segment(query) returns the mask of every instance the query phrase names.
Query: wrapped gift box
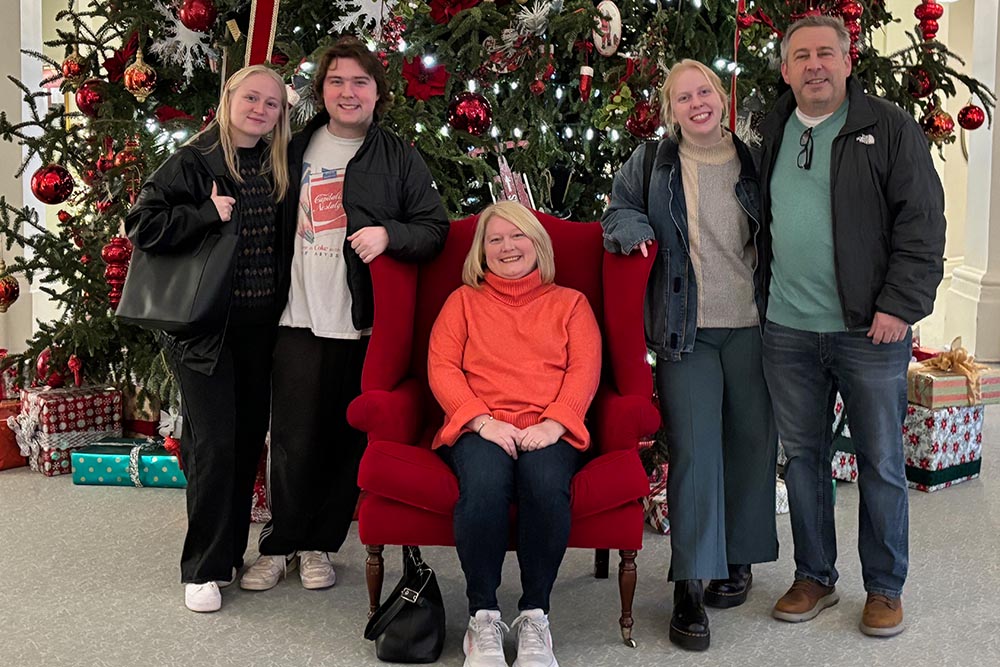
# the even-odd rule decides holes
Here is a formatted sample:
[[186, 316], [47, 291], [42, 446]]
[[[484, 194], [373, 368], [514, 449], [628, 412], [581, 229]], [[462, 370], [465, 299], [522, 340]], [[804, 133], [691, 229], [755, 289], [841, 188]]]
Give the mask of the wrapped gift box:
[[90, 485], [182, 488], [186, 486], [186, 478], [175, 456], [170, 455], [161, 443], [149, 439], [127, 438], [107, 438], [75, 450], [71, 454], [73, 484]]
[[[854, 482], [857, 477], [857, 469], [855, 453], [842, 397], [837, 392], [831, 426], [834, 435], [832, 444], [831, 471], [832, 477], [843, 481]], [[782, 477], [787, 458], [782, 445], [779, 440], [777, 459]]]
[[[963, 406], [968, 407], [970, 404], [967, 380], [965, 376], [924, 366], [918, 363], [911, 363], [908, 372], [908, 402], [932, 409]], [[981, 399], [978, 404], [1000, 403], [1000, 369], [989, 368], [981, 371], [980, 380]]]
[[650, 485], [650, 493], [642, 499], [642, 503], [646, 522], [659, 533], [666, 535], [670, 533], [669, 513], [666, 488], [667, 486], [668, 464], [664, 463], [658, 466], [649, 477]]
[[160, 419], [160, 402], [155, 396], [144, 394], [142, 387], [133, 387], [123, 392], [122, 419], [123, 435], [134, 438], [157, 437]]
[[27, 466], [27, 460], [21, 453], [14, 434], [7, 424], [7, 419], [20, 413], [20, 401], [5, 401], [0, 401], [0, 470], [18, 467]]
[[903, 428], [903, 442], [906, 459], [906, 475], [909, 487], [930, 492], [978, 477], [981, 465], [982, 437], [984, 410], [981, 406], [949, 407], [934, 409], [912, 404], [908, 406]]
[[8, 418], [8, 424], [15, 435], [22, 455], [27, 456], [30, 467], [48, 476], [69, 473], [72, 467], [67, 457], [70, 450], [84, 446], [104, 437], [121, 437], [121, 393], [114, 387], [84, 386], [70, 388], [54, 389], [46, 387], [22, 390], [21, 411], [17, 416]]

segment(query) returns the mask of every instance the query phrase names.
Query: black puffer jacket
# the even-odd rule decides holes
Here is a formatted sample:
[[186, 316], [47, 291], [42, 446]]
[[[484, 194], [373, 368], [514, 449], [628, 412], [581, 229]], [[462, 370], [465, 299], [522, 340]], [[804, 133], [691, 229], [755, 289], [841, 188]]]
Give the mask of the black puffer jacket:
[[[376, 117], [357, 152], [347, 165], [343, 189], [343, 204], [346, 215], [348, 236], [364, 227], [381, 226], [387, 230], [389, 240], [386, 254], [396, 259], [415, 262], [426, 261], [436, 256], [444, 246], [449, 228], [449, 221], [428, 169], [418, 151], [390, 132], [380, 127]], [[313, 118], [307, 126], [294, 136], [289, 148], [289, 174], [292, 191], [285, 200], [281, 235], [283, 247], [293, 248], [297, 224], [299, 191], [301, 187], [303, 158], [313, 134], [327, 125], [331, 117], [324, 110]], [[373, 319], [373, 301], [370, 269], [350, 247], [346, 240], [343, 255], [347, 264], [348, 285], [352, 296], [352, 318], [354, 327], [359, 330], [371, 327]], [[278, 298], [280, 309], [286, 304], [290, 285], [292, 253], [288, 252], [279, 272]]]
[[[209, 132], [174, 153], [144, 183], [125, 220], [126, 234], [135, 246], [149, 253], [181, 253], [197, 247], [207, 235], [231, 226], [239, 230], [241, 223], [238, 207], [234, 207], [230, 221], [223, 223], [211, 199], [212, 184], [217, 185], [219, 195], [237, 197], [237, 183], [230, 176], [220, 147], [210, 148], [218, 139], [218, 132]], [[225, 331], [224, 326], [221, 331], [191, 336], [176, 336], [160, 333], [162, 344], [182, 363], [194, 370], [207, 374], [213, 372], [221, 350]], [[284, 244], [281, 233], [275, 235], [275, 252], [277, 266], [285, 266], [290, 260], [290, 246]], [[282, 310], [276, 307], [272, 317], [275, 326]]]
[[[931, 313], [937, 288], [942, 278], [945, 237], [944, 197], [940, 180], [932, 162], [925, 135], [912, 117], [891, 102], [867, 95], [853, 78], [848, 79], [849, 110], [843, 128], [833, 141], [831, 160], [831, 202], [817, 202], [817, 206], [831, 205], [837, 287], [846, 327], [851, 330], [870, 327], [876, 311], [893, 315], [911, 324]], [[786, 122], [797, 107], [791, 90], [778, 99], [774, 109], [761, 124], [763, 139], [760, 169], [762, 212], [765, 222], [759, 260], [763, 269], [765, 299], [769, 288], [771, 256], [770, 227], [770, 182]]]

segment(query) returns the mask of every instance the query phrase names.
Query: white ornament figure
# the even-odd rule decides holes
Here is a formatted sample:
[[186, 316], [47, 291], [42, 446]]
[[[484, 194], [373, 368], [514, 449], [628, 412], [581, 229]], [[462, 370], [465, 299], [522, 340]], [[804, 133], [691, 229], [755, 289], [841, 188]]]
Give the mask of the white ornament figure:
[[340, 33], [350, 32], [353, 27], [365, 32], [369, 26], [380, 27], [384, 21], [391, 19], [393, 7], [397, 4], [396, 0], [334, 0], [333, 4], [339, 17], [332, 23], [331, 32]]
[[596, 26], [592, 32], [593, 41], [598, 52], [604, 56], [614, 55], [620, 45], [622, 34], [622, 24], [620, 10], [612, 0], [602, 0], [596, 7], [600, 17], [596, 21]]
[[190, 83], [193, 76], [195, 67], [211, 67], [217, 60], [218, 56], [211, 47], [209, 34], [191, 30], [182, 24], [173, 8], [168, 8], [166, 4], [158, 2], [155, 9], [163, 16], [166, 26], [162, 38], [155, 41], [149, 48], [149, 52], [156, 55], [163, 64], [183, 67], [183, 74], [186, 82]]

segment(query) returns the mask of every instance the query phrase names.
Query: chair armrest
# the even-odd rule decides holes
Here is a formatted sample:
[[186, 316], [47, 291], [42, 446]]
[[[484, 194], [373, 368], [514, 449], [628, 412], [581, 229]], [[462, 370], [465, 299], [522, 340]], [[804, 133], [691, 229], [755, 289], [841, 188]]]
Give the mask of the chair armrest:
[[366, 390], [349, 404], [347, 412], [348, 422], [355, 428], [368, 434], [369, 441], [382, 440], [400, 443], [417, 444], [424, 430], [424, 390], [416, 379], [410, 377], [393, 390], [388, 391], [379, 389]]
[[412, 352], [418, 265], [400, 262], [382, 254], [369, 264], [372, 278], [374, 307], [374, 322], [362, 374], [361, 384], [362, 392], [373, 390], [392, 391], [408, 376]]
[[644, 304], [647, 282], [658, 249], [655, 241], [648, 249], [648, 258], [637, 252], [627, 257], [605, 252], [603, 266], [604, 304], [604, 320], [602, 329], [612, 369], [612, 377], [616, 391], [624, 396], [651, 397], [653, 393], [652, 372], [646, 360], [647, 352], [644, 329]]
[[660, 414], [650, 395], [646, 397], [640, 396], [619, 394], [607, 386], [601, 386], [599, 390], [590, 411], [593, 422], [591, 433], [594, 445], [600, 453], [638, 448], [639, 441], [655, 432], [660, 426]]

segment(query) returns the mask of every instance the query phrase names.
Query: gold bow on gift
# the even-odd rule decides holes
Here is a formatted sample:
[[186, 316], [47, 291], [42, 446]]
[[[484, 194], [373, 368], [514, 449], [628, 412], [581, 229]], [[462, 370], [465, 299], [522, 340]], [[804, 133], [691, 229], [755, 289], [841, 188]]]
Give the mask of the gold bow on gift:
[[987, 370], [988, 366], [976, 362], [974, 357], [962, 345], [962, 340], [960, 336], [953, 340], [949, 351], [920, 362], [924, 368], [938, 370], [952, 374], [963, 375], [966, 379], [969, 405], [978, 404], [981, 400], [981, 377], [982, 371]]

